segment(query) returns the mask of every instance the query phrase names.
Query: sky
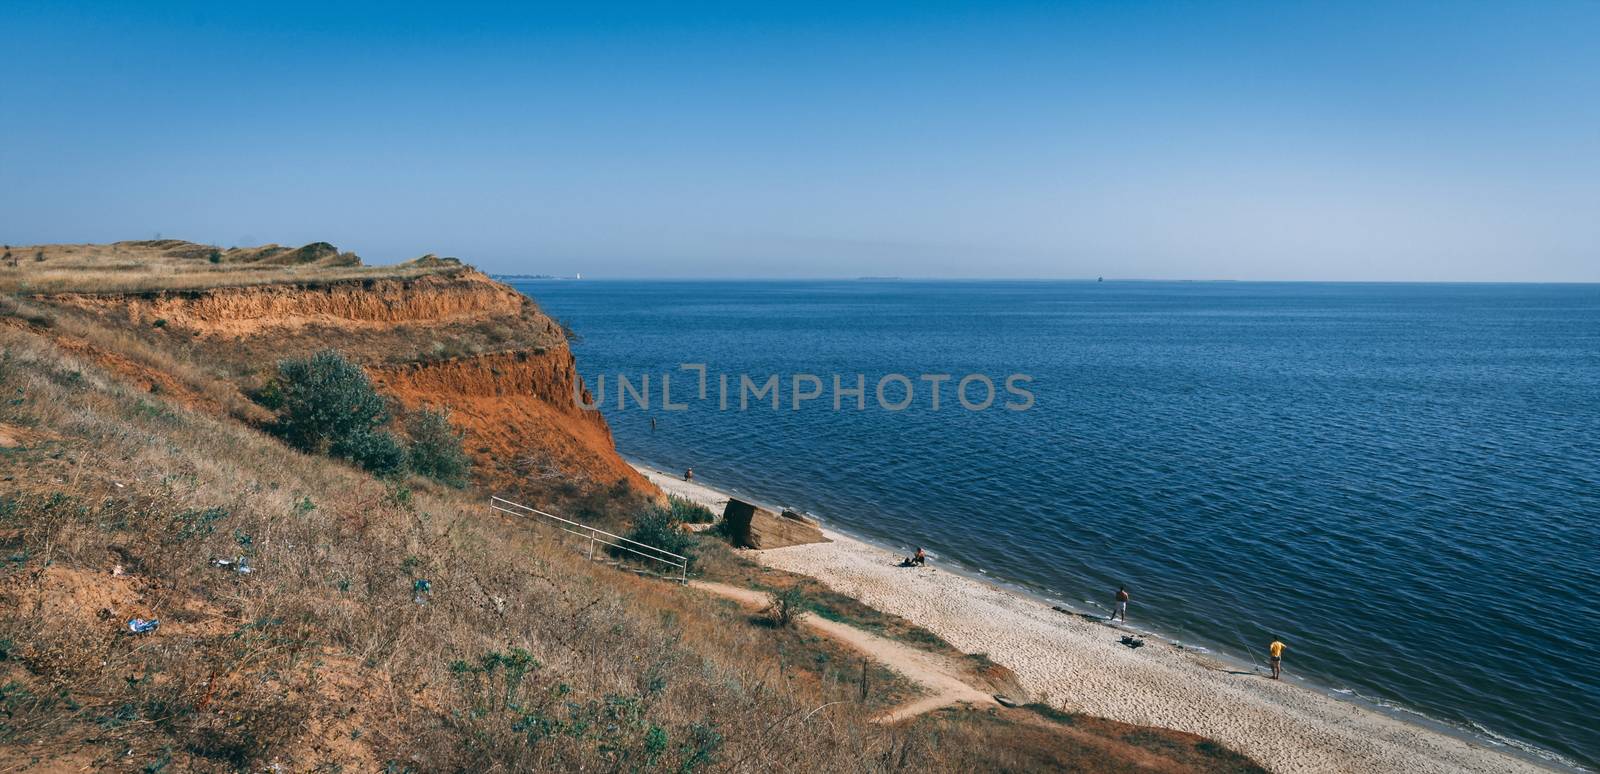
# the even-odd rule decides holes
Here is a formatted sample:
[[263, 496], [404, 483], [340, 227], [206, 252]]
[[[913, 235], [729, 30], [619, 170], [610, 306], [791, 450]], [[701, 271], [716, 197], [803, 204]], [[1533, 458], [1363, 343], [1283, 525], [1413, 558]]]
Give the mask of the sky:
[[430, 253], [457, 256], [488, 271], [610, 277], [977, 277], [1600, 282], [1600, 0], [1291, 3], [1275, 2], [691, 3], [151, 3], [8, 0], [0, 6], [0, 239], [13, 244], [176, 238], [223, 245], [328, 241], [378, 264]]

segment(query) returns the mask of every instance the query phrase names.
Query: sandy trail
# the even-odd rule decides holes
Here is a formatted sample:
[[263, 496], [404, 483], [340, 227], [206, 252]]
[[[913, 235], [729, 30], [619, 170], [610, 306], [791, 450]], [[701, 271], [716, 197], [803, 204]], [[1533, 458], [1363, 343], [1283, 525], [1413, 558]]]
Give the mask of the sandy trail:
[[[823, 530], [833, 542], [747, 553], [763, 564], [812, 577], [879, 610], [916, 622], [966, 653], [983, 653], [1015, 672], [1030, 698], [1065, 709], [1133, 724], [1156, 726], [1198, 734], [1218, 741], [1273, 770], [1286, 773], [1371, 772], [1386, 774], [1478, 772], [1548, 772], [1547, 768], [1463, 737], [1409, 722], [1286, 681], [1274, 681], [1225, 666], [1212, 657], [1178, 648], [1152, 637], [1136, 651], [1118, 644], [1119, 630], [1056, 611], [1043, 602], [973, 578], [933, 568], [898, 568], [898, 555], [831, 530]], [[703, 503], [719, 512], [728, 495], [703, 485], [641, 467], [642, 472], [664, 490]], [[1293, 651], [1285, 659], [1286, 673], [1293, 675]]]
[[[996, 704], [991, 695], [968, 684], [959, 675], [959, 666], [950, 659], [885, 638], [843, 623], [826, 619], [811, 613], [802, 613], [798, 619], [800, 623], [823, 635], [838, 641], [879, 662], [918, 684], [926, 694], [874, 718], [874, 722], [886, 723], [894, 722], [956, 703]], [[691, 586], [741, 603], [749, 607], [765, 607], [769, 601], [766, 595], [754, 590], [708, 581], [691, 581]]]

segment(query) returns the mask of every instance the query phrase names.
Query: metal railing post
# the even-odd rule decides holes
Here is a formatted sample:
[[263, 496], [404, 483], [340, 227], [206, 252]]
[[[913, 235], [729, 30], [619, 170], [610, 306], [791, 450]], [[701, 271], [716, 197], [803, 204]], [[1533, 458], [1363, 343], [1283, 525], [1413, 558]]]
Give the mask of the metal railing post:
[[[687, 586], [687, 568], [689, 561], [687, 557], [588, 525], [519, 504], [495, 495], [489, 501], [490, 509], [540, 522], [572, 535], [589, 538], [590, 542], [588, 554], [590, 561], [594, 561], [597, 544], [607, 545], [621, 559], [628, 559], [624, 553], [679, 570], [679, 582]], [[659, 578], [670, 580], [670, 571], [649, 572]]]

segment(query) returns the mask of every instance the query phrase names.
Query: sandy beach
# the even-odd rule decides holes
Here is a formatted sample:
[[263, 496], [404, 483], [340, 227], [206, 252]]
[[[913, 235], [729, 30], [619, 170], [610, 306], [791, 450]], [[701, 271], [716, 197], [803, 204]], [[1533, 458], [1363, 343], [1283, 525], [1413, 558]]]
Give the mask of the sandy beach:
[[[1215, 739], [1278, 772], [1534, 772], [1551, 770], [1452, 734], [1393, 718], [1370, 708], [1285, 681], [1274, 681], [1204, 653], [1180, 648], [1152, 636], [1137, 650], [1119, 644], [1119, 629], [1056, 610], [1041, 600], [937, 567], [901, 569], [897, 554], [832, 530], [824, 530], [832, 542], [747, 553], [767, 566], [807, 575], [883, 611], [915, 621], [965, 652], [983, 653], [1014, 671], [1032, 698], [1068, 710], [1125, 722], [1182, 730]], [[729, 496], [713, 488], [645, 467], [635, 466], [663, 490], [699, 502], [720, 513]], [[1285, 654], [1285, 672], [1294, 670], [1293, 650]]]

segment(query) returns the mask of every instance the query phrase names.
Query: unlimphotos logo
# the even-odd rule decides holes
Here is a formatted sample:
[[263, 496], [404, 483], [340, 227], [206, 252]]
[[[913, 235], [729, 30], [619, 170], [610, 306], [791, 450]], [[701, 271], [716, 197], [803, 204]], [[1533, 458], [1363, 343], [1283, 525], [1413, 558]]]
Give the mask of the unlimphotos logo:
[[[1035, 395], [1026, 387], [1034, 378], [1017, 372], [1006, 376], [998, 383], [987, 374], [975, 373], [958, 376], [947, 373], [922, 373], [914, 377], [899, 373], [884, 373], [870, 386], [865, 373], [819, 375], [808, 373], [791, 373], [786, 380], [776, 373], [754, 377], [749, 374], [711, 373], [706, 363], [683, 363], [678, 368], [679, 376], [691, 380], [680, 395], [673, 392], [673, 371], [638, 374], [636, 379], [618, 372], [614, 381], [615, 408], [620, 411], [631, 408], [651, 410], [653, 395], [659, 395], [658, 407], [664, 411], [687, 411], [691, 400], [706, 402], [714, 400], [718, 411], [761, 409], [798, 411], [809, 405], [830, 406], [834, 411], [867, 409], [869, 392], [881, 410], [896, 412], [922, 406], [935, 412], [953, 403], [967, 411], [982, 412], [996, 406], [1012, 411], [1026, 411], [1035, 404]], [[597, 375], [592, 400], [585, 395], [581, 383], [574, 386], [574, 400], [584, 410], [604, 407], [608, 388], [606, 374]]]

